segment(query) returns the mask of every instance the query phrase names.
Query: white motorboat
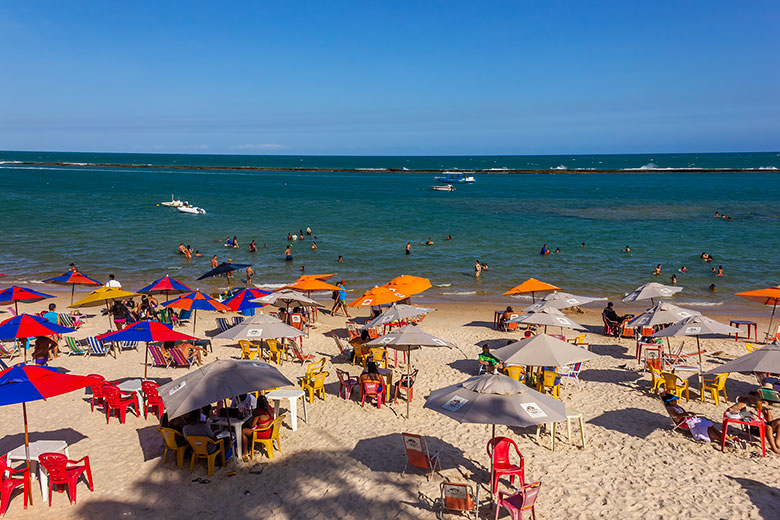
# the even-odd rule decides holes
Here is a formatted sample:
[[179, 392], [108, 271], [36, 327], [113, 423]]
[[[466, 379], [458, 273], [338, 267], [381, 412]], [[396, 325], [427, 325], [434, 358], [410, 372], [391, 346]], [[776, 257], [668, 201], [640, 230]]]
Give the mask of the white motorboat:
[[436, 176], [435, 180], [442, 183], [451, 184], [474, 183], [476, 179], [472, 176], [468, 176], [463, 172], [448, 171], [444, 171], [440, 176]]
[[455, 191], [455, 187], [450, 184], [447, 184], [443, 185], [439, 185], [431, 186], [431, 189], [435, 191]]
[[186, 200], [181, 206], [177, 206], [176, 209], [181, 212], [185, 213], [194, 214], [204, 214], [206, 213], [205, 209], [195, 206], [190, 205]]
[[183, 206], [184, 204], [181, 200], [177, 199], [175, 199], [173, 193], [171, 196], [171, 201], [165, 201], [160, 203], [159, 205], [160, 205], [168, 207], [175, 207], [177, 208]]

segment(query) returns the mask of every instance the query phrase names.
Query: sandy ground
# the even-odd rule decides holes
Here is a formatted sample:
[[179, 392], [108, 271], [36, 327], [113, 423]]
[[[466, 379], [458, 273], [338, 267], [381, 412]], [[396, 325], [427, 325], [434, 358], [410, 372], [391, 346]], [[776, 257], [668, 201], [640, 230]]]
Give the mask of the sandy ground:
[[[153, 417], [146, 421], [130, 414], [124, 426], [113, 418], [107, 426], [104, 413], [90, 413], [88, 393], [80, 391], [27, 405], [32, 439], [60, 439], [69, 442], [71, 458], [91, 457], [96, 491], [79, 484], [77, 505], [71, 507], [65, 495], [55, 493], [52, 507], [43, 506], [35, 486], [35, 505], [24, 512], [20, 495], [12, 500], [6, 518], [281, 518], [431, 518], [443, 479], [486, 483], [489, 460], [484, 449], [490, 436], [490, 426], [463, 425], [421, 407], [429, 391], [461, 381], [477, 372], [478, 340], [519, 337], [492, 329], [493, 304], [443, 304], [422, 323], [424, 329], [459, 346], [460, 350], [428, 349], [413, 352], [413, 366], [420, 369], [409, 419], [405, 419], [406, 402], [378, 408], [339, 398], [335, 366], [357, 375], [361, 369], [347, 364], [326, 332], [344, 333], [344, 317], [322, 316], [304, 345], [306, 351], [328, 360], [327, 398], [309, 404], [309, 420], [292, 433], [287, 422], [281, 433], [283, 453], [271, 461], [262, 456], [239, 467], [238, 475], [230, 478], [220, 467], [207, 485], [191, 481], [206, 476], [205, 462], [197, 465], [194, 473], [176, 467], [174, 458], [162, 463], [162, 442]], [[598, 307], [571, 317], [589, 327], [592, 350], [602, 357], [587, 363], [581, 374], [582, 388], [571, 385], [561, 394], [566, 406], [584, 413], [587, 447], [583, 450], [576, 434], [570, 443], [560, 427], [555, 453], [548, 448], [549, 435], [536, 442], [533, 429], [497, 428], [497, 433], [515, 439], [526, 461], [526, 481], [543, 481], [536, 507], [537, 518], [780, 518], [780, 456], [772, 453], [761, 459], [759, 442], [721, 452], [715, 445], [694, 441], [687, 433], [674, 432], [660, 400], [649, 392], [649, 374], [641, 372], [634, 358], [634, 342], [602, 337]], [[100, 373], [110, 380], [143, 377], [143, 350], [123, 352], [116, 358], [59, 357], [51, 364], [76, 374]], [[429, 481], [419, 473], [401, 474], [406, 460], [399, 434], [404, 431], [426, 434], [434, 451], [442, 447], [443, 471]], [[23, 443], [22, 405], [0, 407], [0, 454]], [[742, 340], [705, 340], [705, 368], [746, 353]], [[683, 407], [719, 422], [726, 404], [701, 403], [695, 390]], [[736, 375], [730, 377], [726, 389], [731, 399], [756, 387], [753, 376]], [[106, 331], [107, 318], [95, 316], [75, 334], [78, 339]], [[239, 349], [225, 341], [214, 341], [214, 352], [205, 359], [238, 357]], [[201, 312], [196, 332], [199, 337], [214, 333], [216, 313]], [[163, 383], [184, 374], [185, 369], [150, 368], [149, 377]], [[296, 382], [305, 371], [300, 363], [285, 362], [279, 370]], [[481, 517], [492, 518], [495, 510], [485, 503]], [[27, 312], [40, 311], [45, 304], [23, 305]], [[64, 309], [68, 302], [62, 298], [58, 307]]]

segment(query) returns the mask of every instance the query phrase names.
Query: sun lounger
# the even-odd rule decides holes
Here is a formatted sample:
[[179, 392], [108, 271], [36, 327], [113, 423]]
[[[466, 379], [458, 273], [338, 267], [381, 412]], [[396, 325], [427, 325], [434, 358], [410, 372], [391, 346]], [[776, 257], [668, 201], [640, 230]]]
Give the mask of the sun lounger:
[[15, 341], [10, 348], [7, 344], [0, 342], [0, 358], [5, 358], [6, 356], [10, 360], [17, 355], [19, 355], [19, 349]]
[[191, 355], [189, 359], [185, 358], [184, 354], [179, 348], [174, 347], [167, 350], [171, 358], [170, 366], [177, 367], [184, 367], [189, 368], [197, 363], [195, 355]]
[[76, 339], [70, 336], [65, 336], [66, 343], [68, 347], [68, 355], [80, 355], [89, 356], [90, 352], [90, 349], [80, 345]]
[[170, 361], [165, 357], [159, 345], [149, 343], [148, 350], [149, 354], [152, 359], [152, 366], [158, 366], [166, 368], [170, 365]]
[[111, 348], [104, 343], [93, 336], [87, 337], [90, 353], [90, 355], [105, 356], [111, 353]]

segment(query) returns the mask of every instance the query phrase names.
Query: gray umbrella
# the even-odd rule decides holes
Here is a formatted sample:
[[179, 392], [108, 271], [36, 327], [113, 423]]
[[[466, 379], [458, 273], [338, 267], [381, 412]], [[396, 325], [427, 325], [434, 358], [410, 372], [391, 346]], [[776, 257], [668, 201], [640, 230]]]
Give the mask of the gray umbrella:
[[[473, 377], [464, 382], [432, 391], [423, 407], [436, 411], [461, 423], [492, 424], [492, 438], [495, 438], [495, 424], [523, 427], [566, 420], [566, 412], [564, 403], [549, 396], [542, 394], [503, 374], [487, 374]], [[491, 457], [491, 477], [493, 473], [493, 457]]]
[[652, 327], [656, 325], [662, 325], [674, 323], [684, 320], [693, 316], [698, 316], [702, 314], [697, 311], [684, 308], [662, 301], [627, 322], [627, 327]]
[[250, 360], [217, 360], [200, 367], [173, 381], [159, 387], [158, 391], [164, 403], [169, 419], [183, 415], [191, 411], [216, 402], [243, 394], [277, 387], [295, 385], [275, 368], [266, 362]]
[[367, 329], [419, 316], [425, 315], [430, 312], [434, 311], [437, 309], [417, 307], [409, 305], [392, 303], [394, 304], [376, 317], [367, 323], [362, 329]]
[[[455, 348], [455, 345], [432, 335], [426, 332], [415, 325], [406, 325], [365, 344], [370, 347], [388, 347], [397, 350], [407, 352], [408, 357], [407, 362], [407, 378], [410, 374], [411, 358], [411, 351], [425, 347], [440, 347]], [[407, 399], [407, 419], [409, 416], [409, 399]]]
[[564, 366], [601, 357], [583, 348], [544, 334], [539, 334], [528, 338], [524, 339], [496, 349], [491, 353], [506, 365], [557, 366]]
[[569, 328], [577, 330], [587, 330], [587, 329], [568, 318], [563, 313], [556, 309], [549, 307], [536, 312], [530, 312], [509, 320], [506, 323], [519, 323], [545, 326], [545, 331], [547, 326], [557, 326], [562, 328]]
[[727, 325], [723, 324], [712, 319], [697, 313], [671, 325], [662, 330], [658, 331], [651, 336], [656, 337], [696, 336], [697, 346], [700, 368], [702, 363], [699, 335], [719, 335], [739, 333], [740, 329]]
[[762, 347], [752, 352], [725, 363], [724, 364], [706, 371], [705, 374], [714, 374], [726, 372], [745, 373], [759, 372], [776, 374], [780, 372], [780, 344], [777, 340], [772, 343]]
[[654, 298], [663, 298], [670, 297], [674, 294], [683, 290], [683, 287], [672, 286], [668, 286], [655, 282], [644, 284], [622, 298], [621, 302], [630, 302], [650, 299], [652, 304]]
[[525, 312], [538, 312], [546, 308], [562, 309], [574, 306], [584, 305], [595, 301], [595, 298], [575, 295], [563, 292], [554, 292], [547, 295], [538, 302], [524, 309]]
[[284, 323], [275, 317], [260, 313], [214, 336], [215, 339], [224, 339], [239, 340], [243, 339], [252, 340], [256, 340], [274, 338], [285, 338], [298, 337], [304, 334], [302, 331]]
[[314, 300], [303, 295], [302, 293], [288, 289], [283, 289], [250, 301], [263, 304], [270, 304], [280, 308], [283, 307], [288, 308], [292, 304], [308, 306], [315, 306], [324, 307], [324, 305]]

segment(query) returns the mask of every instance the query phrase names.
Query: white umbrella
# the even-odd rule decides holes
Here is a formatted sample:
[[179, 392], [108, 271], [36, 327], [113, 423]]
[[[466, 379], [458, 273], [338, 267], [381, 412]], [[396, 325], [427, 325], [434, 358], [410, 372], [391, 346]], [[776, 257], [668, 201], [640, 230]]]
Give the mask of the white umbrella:
[[632, 302], [650, 299], [652, 304], [654, 298], [665, 298], [670, 297], [674, 294], [683, 290], [683, 287], [672, 286], [668, 286], [655, 282], [644, 284], [622, 298], [621, 302]]
[[304, 334], [302, 331], [284, 323], [277, 318], [262, 313], [258, 313], [253, 317], [214, 336], [215, 339], [225, 339], [238, 340], [242, 339], [253, 340], [275, 338], [284, 338], [299, 337]]
[[557, 326], [562, 328], [569, 328], [577, 330], [587, 330], [586, 328], [578, 324], [567, 317], [561, 312], [554, 308], [545, 308], [537, 312], [530, 312], [509, 320], [506, 323], [519, 323], [535, 325], [541, 325], [545, 326], [545, 331], [547, 326]]
[[697, 315], [688, 317], [657, 332], [651, 336], [656, 337], [695, 336], [697, 341], [697, 347], [700, 368], [702, 363], [699, 335], [721, 335], [739, 333], [740, 329], [727, 325], [723, 324], [705, 316], [698, 314]]
[[295, 304], [307, 306], [315, 306], [324, 307], [324, 305], [293, 290], [286, 289], [277, 291], [256, 299], [250, 301], [263, 304], [270, 304], [275, 306], [289, 308], [290, 304]]
[[373, 328], [378, 326], [396, 322], [406, 319], [425, 315], [437, 309], [425, 308], [402, 304], [393, 303], [389, 308], [363, 326], [361, 330], [364, 329]]
[[563, 292], [554, 292], [547, 295], [538, 302], [524, 309], [527, 312], [538, 312], [544, 309], [549, 308], [562, 309], [574, 306], [584, 305], [595, 301], [595, 298], [575, 295]]
[[627, 324], [628, 327], [651, 327], [657, 325], [663, 325], [678, 322], [687, 318], [701, 315], [700, 312], [680, 307], [667, 302], [662, 301], [630, 320]]
[[780, 374], [780, 342], [776, 341], [747, 354], [709, 370], [704, 374], [714, 374], [726, 372], [745, 373], [752, 373], [754, 372]]
[[540, 334], [524, 339], [496, 349], [491, 353], [506, 365], [557, 366], [563, 366], [598, 358], [599, 356], [583, 348], [544, 334]]

